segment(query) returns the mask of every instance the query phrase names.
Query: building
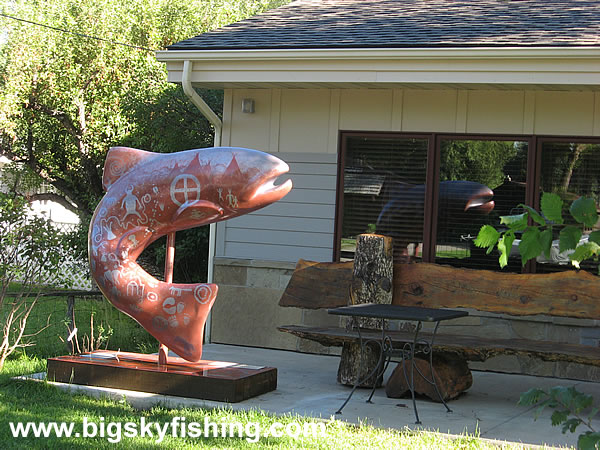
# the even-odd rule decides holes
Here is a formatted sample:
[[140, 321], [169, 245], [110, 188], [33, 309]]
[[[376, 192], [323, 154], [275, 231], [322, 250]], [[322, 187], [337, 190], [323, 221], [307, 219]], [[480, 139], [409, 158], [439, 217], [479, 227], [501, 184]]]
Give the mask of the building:
[[[389, 231], [404, 239], [397, 252], [403, 258], [489, 268], [491, 263], [470, 244], [480, 224], [515, 210], [519, 203], [537, 204], [541, 190], [559, 192], [568, 200], [582, 194], [599, 198], [600, 160], [600, 2], [595, 0], [451, 1], [443, 0], [300, 0], [250, 19], [182, 41], [157, 54], [158, 59], [166, 63], [170, 81], [183, 84], [184, 90], [216, 127], [215, 145], [248, 147], [273, 153], [290, 164], [294, 189], [285, 199], [263, 210], [215, 226], [213, 270], [220, 292], [212, 316], [211, 339], [216, 342], [320, 352], [331, 350], [278, 332], [276, 326], [290, 324], [319, 325], [335, 321], [323, 311], [310, 312], [278, 307], [278, 301], [298, 258], [327, 262], [352, 255], [352, 236], [385, 226], [387, 213], [410, 218]], [[599, 345], [600, 331], [592, 321], [560, 320], [543, 317], [520, 321], [483, 313], [463, 323], [475, 331], [506, 337], [540, 337]], [[598, 370], [502, 356], [476, 367], [513, 372], [600, 379]], [[224, 89], [223, 121], [210, 111], [192, 87]], [[454, 201], [466, 192], [447, 194], [461, 184], [467, 186], [467, 203], [474, 197], [483, 201], [471, 210], [485, 214], [456, 217]], [[530, 271], [565, 270], [565, 265], [538, 263], [525, 268]], [[486, 186], [494, 191], [495, 209], [486, 208]], [[521, 270], [518, 260], [508, 270]]]
[[[47, 200], [34, 200], [30, 205], [33, 213], [49, 218], [53, 222], [61, 229], [68, 231], [71, 231], [79, 222], [79, 217], [71, 211], [68, 210], [58, 203]], [[0, 192], [6, 188], [2, 186], [2, 175], [3, 167], [10, 163], [9, 159], [5, 157], [0, 157]], [[42, 193], [47, 191], [47, 189], [51, 189], [49, 185], [42, 184], [36, 193]]]

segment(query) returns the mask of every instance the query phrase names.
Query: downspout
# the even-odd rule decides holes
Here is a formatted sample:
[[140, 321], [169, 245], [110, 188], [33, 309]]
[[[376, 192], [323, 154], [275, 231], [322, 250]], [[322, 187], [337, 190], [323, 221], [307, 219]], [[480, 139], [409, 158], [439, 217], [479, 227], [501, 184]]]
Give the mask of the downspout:
[[[222, 121], [204, 100], [200, 96], [193, 87], [191, 82], [192, 62], [186, 59], [184, 62], [182, 77], [182, 85], [184, 93], [199, 110], [202, 114], [211, 124], [215, 130], [213, 145], [217, 147], [221, 145], [222, 127]], [[214, 276], [214, 262], [216, 242], [216, 224], [209, 224], [209, 245], [207, 282], [212, 284]], [[208, 316], [205, 328], [205, 342], [211, 343], [211, 335], [212, 313]]]

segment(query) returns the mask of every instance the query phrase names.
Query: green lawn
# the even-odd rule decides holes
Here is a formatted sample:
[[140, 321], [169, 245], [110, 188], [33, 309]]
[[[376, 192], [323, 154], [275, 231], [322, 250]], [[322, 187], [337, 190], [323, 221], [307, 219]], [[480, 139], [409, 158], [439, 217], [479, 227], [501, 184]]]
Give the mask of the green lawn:
[[[103, 335], [110, 335], [108, 343], [111, 349], [146, 353], [156, 351], [158, 347], [157, 341], [150, 335], [135, 321], [115, 308], [107, 300], [90, 298], [84, 299], [77, 298], [75, 302], [75, 324], [78, 330], [77, 335], [81, 348], [85, 336], [90, 336], [91, 317], [93, 314], [94, 326], [94, 338], [97, 338], [103, 328]], [[26, 327], [26, 334], [32, 334], [43, 329], [40, 333], [27, 340], [35, 345], [25, 349], [26, 353], [31, 356], [45, 357], [63, 355], [67, 350], [67, 346], [64, 341], [68, 334], [66, 317], [67, 311], [67, 302], [65, 297], [41, 297], [32, 311]]]
[[[282, 418], [261, 411], [235, 412], [225, 409], [170, 409], [159, 407], [140, 411], [135, 409], [124, 399], [118, 401], [81, 395], [71, 395], [46, 382], [13, 379], [14, 376], [46, 371], [45, 357], [65, 354], [65, 344], [58, 338], [65, 335], [66, 300], [58, 299], [43, 299], [32, 315], [29, 329], [37, 329], [51, 315], [53, 325], [35, 338], [37, 345], [15, 355], [7, 361], [4, 370], [0, 375], [0, 447], [4, 449], [17, 448], [113, 448], [119, 436], [118, 426], [122, 427], [119, 448], [143, 449], [148, 448], [306, 448], [339, 449], [368, 448], [478, 449], [497, 448], [492, 444], [473, 436], [450, 437], [444, 434], [380, 429], [368, 425], [352, 426], [336, 420], [324, 422], [324, 433], [311, 436], [257, 437], [256, 428], [267, 430], [276, 423], [296, 429], [323, 423], [309, 418], [287, 416]], [[156, 351], [156, 343], [142, 328], [107, 302], [89, 301], [76, 301], [76, 321], [81, 333], [89, 333], [89, 316], [93, 312], [96, 324], [102, 321], [115, 329], [108, 348], [135, 351]], [[218, 424], [231, 424], [237, 422], [249, 434], [245, 437], [235, 433], [229, 437], [173, 437], [170, 431], [161, 441], [155, 430], [153, 436], [129, 437], [125, 435], [125, 426], [128, 422], [140, 427], [143, 421], [164, 425], [172, 422], [183, 417], [188, 425], [193, 422], [202, 424], [206, 421]], [[82, 431], [84, 420], [97, 426], [103, 423], [106, 427], [104, 437], [98, 436], [92, 438], [58, 437], [52, 432], [48, 438], [14, 437], [9, 423], [26, 422], [59, 422], [74, 423], [74, 432]], [[507, 448], [524, 448], [516, 444]], [[116, 423], [108, 430], [110, 422]]]
[[[259, 424], [261, 429], [267, 429], [278, 421], [284, 426], [293, 422], [303, 426], [307, 423], [316, 423], [309, 419], [291, 416], [277, 417], [260, 411], [234, 412], [224, 409], [213, 410], [199, 409], [168, 409], [160, 407], [139, 411], [131, 407], [126, 400], [115, 401], [104, 398], [98, 399], [82, 395], [71, 395], [45, 382], [14, 380], [11, 376], [45, 370], [45, 361], [22, 356], [18, 359], [10, 360], [0, 378], [0, 441], [3, 449], [18, 448], [112, 448], [118, 435], [114, 428], [103, 437], [87, 438], [58, 438], [54, 436], [46, 438], [13, 438], [9, 422], [75, 422], [74, 430], [82, 430], [83, 421], [98, 423], [119, 422], [123, 424], [130, 422], [139, 424], [143, 417], [146, 422], [171, 423], [174, 417], [185, 417], [186, 423], [210, 421], [217, 423], [229, 423], [237, 420], [244, 426], [249, 423]], [[365, 448], [383, 449], [396, 448], [420, 448], [478, 449], [497, 448], [493, 445], [471, 436], [462, 436], [454, 440], [442, 434], [378, 429], [368, 425], [356, 427], [337, 421], [325, 422], [325, 431], [322, 435], [302, 437], [269, 437], [255, 438], [252, 430], [249, 440], [244, 437], [202, 437], [196, 438], [171, 436], [169, 432], [160, 443], [156, 433], [151, 437], [123, 437], [118, 448], [182, 448], [303, 448], [342, 449]], [[510, 448], [523, 448], [516, 445]]]

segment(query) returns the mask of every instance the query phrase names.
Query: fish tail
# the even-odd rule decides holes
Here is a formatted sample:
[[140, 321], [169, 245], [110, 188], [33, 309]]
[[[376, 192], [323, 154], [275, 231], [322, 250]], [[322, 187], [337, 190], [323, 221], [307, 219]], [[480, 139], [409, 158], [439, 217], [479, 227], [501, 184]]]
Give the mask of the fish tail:
[[162, 295], [160, 313], [152, 319], [152, 334], [161, 342], [178, 355], [190, 361], [197, 361], [201, 359], [204, 328], [207, 318], [217, 296], [218, 285], [201, 283], [182, 285], [174, 284], [164, 285], [165, 291]]

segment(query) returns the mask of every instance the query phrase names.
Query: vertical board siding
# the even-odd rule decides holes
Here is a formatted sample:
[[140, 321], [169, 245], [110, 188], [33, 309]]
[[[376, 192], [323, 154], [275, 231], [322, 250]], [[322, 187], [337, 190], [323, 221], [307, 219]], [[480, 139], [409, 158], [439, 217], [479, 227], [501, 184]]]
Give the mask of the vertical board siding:
[[[296, 261], [299, 257], [329, 262], [333, 252], [338, 138], [340, 130], [377, 131], [496, 134], [600, 135], [600, 93], [537, 90], [531, 91], [519, 89], [503, 91], [488, 89], [459, 90], [441, 86], [435, 89], [418, 89], [416, 85], [414, 89], [278, 89], [226, 89], [225, 101], [223, 145], [248, 147], [271, 152], [290, 164], [294, 189], [282, 201], [249, 215], [218, 224], [216, 256], [246, 259], [260, 259], [284, 261]], [[256, 101], [256, 112], [252, 114], [241, 113], [240, 103], [246, 96]], [[290, 238], [289, 245], [282, 244], [286, 236]], [[282, 232], [276, 234], [264, 231]]]
[[291, 177], [294, 186], [291, 192], [280, 201], [253, 213], [224, 222], [218, 229], [220, 244], [217, 248], [217, 256], [231, 258], [288, 261], [294, 262], [301, 258], [325, 261], [332, 261], [335, 220], [336, 183], [337, 171], [337, 154], [301, 153], [275, 153], [276, 156], [288, 163], [291, 172], [281, 177], [282, 182]]

